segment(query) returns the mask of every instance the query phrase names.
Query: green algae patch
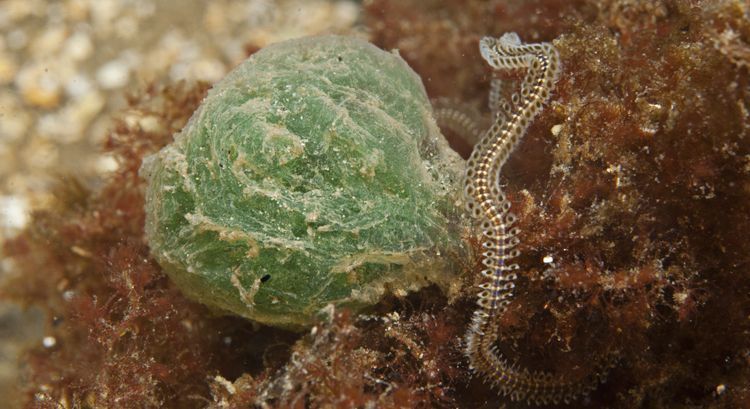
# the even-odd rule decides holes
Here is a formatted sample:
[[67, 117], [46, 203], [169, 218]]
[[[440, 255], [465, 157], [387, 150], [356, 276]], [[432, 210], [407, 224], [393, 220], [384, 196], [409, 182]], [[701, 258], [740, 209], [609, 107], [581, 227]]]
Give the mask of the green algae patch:
[[386, 292], [401, 295], [433, 282], [446, 288], [455, 279], [462, 254], [459, 181], [464, 162], [448, 148], [434, 121], [421, 80], [397, 54], [385, 52], [364, 41], [346, 37], [328, 36], [280, 42], [256, 53], [215, 85], [183, 130], [176, 135], [174, 142], [144, 160], [140, 175], [146, 179], [146, 235], [153, 255], [183, 292], [206, 305], [274, 326], [301, 327], [311, 322], [317, 312], [330, 303], [357, 309], [376, 303]]

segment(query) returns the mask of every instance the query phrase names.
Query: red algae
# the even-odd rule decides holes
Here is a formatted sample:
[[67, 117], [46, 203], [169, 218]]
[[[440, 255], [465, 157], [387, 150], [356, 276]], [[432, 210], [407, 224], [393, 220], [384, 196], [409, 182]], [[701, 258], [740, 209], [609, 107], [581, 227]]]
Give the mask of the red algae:
[[[594, 360], [616, 350], [618, 358], [605, 383], [577, 403], [549, 407], [738, 408], [750, 406], [750, 217], [750, 23], [748, 6], [739, 1], [606, 0], [488, 2], [447, 0], [368, 0], [364, 6], [372, 41], [382, 48], [396, 48], [422, 78], [432, 98], [450, 98], [483, 111], [493, 74], [478, 55], [478, 39], [514, 31], [528, 42], [554, 41], [564, 68], [548, 106], [539, 115], [504, 170], [505, 190], [519, 219], [522, 268], [513, 302], [500, 321], [503, 353], [525, 367], [583, 379], [596, 369]], [[143, 198], [137, 172], [142, 157], [169, 142], [200, 102], [207, 85], [152, 86], [133, 99], [104, 147], [117, 156], [120, 167], [100, 190], [88, 190], [71, 180], [61, 180], [57, 206], [34, 215], [30, 228], [4, 246], [17, 268], [16, 277], [3, 285], [1, 296], [46, 309], [49, 319], [48, 331], [58, 342], [53, 348], [34, 348], [25, 355], [27, 407], [367, 407], [525, 407], [518, 403], [504, 403], [482, 378], [472, 378], [459, 344], [474, 308], [475, 277], [482, 267], [475, 259], [468, 261], [461, 296], [451, 301], [433, 287], [403, 299], [386, 299], [363, 317], [337, 309], [305, 335], [261, 327], [239, 318], [221, 317], [182, 296], [150, 257], [143, 236]], [[520, 75], [502, 75], [505, 82], [519, 81]], [[468, 156], [470, 143], [455, 142]], [[475, 236], [466, 240], [478, 249]]]
[[[161, 135], [131, 128], [121, 122], [109, 143], [110, 149], [118, 154], [122, 167], [101, 192], [90, 192], [74, 181], [62, 180], [58, 192], [58, 204], [50, 210], [36, 213], [31, 227], [16, 239], [6, 243], [6, 251], [18, 265], [18, 273], [4, 287], [2, 296], [45, 307], [50, 317], [49, 332], [57, 339], [55, 348], [31, 350], [26, 358], [30, 371], [26, 385], [29, 395], [28, 407], [57, 407], [61, 404], [86, 404], [92, 406], [133, 405], [141, 401], [148, 405], [157, 405], [185, 392], [206, 388], [187, 381], [190, 376], [206, 371], [209, 363], [197, 358], [193, 345], [211, 342], [195, 330], [191, 335], [175, 330], [196, 317], [202, 310], [187, 303], [169, 287], [164, 277], [148, 256], [148, 250], [141, 239], [143, 214], [136, 170], [140, 155], [174, 130], [167, 124]], [[169, 93], [154, 88], [146, 99], [162, 99], [162, 106], [157, 108], [159, 115], [180, 125], [183, 107], [200, 98], [203, 88], [176, 89]], [[176, 365], [164, 356], [169, 350], [184, 354], [184, 365]]]
[[[565, 67], [549, 106], [536, 121], [504, 171], [508, 195], [519, 218], [522, 272], [515, 300], [500, 323], [514, 347], [500, 345], [501, 350], [526, 367], [574, 376], [591, 371], [596, 356], [619, 350], [619, 361], [608, 381], [588, 398], [592, 406], [625, 407], [741, 407], [747, 396], [750, 278], [747, 273], [749, 242], [742, 239], [750, 225], [747, 155], [750, 151], [747, 129], [748, 75], [743, 54], [747, 46], [748, 8], [739, 2], [637, 1], [573, 2], [537, 1], [498, 4], [479, 2], [399, 2], [383, 0], [367, 3], [374, 38], [380, 46], [396, 48], [426, 81], [432, 97], [452, 97], [484, 105], [491, 75], [471, 50], [479, 37], [514, 31], [527, 41], [554, 41]], [[416, 20], [404, 24], [395, 9]], [[486, 391], [486, 402], [492, 401], [493, 392]], [[449, 39], [435, 34], [451, 32]]]
[[105, 148], [116, 154], [121, 166], [100, 192], [88, 191], [74, 181], [62, 180], [58, 192], [58, 204], [49, 210], [36, 213], [31, 228], [4, 246], [19, 268], [17, 272], [3, 287], [3, 296], [46, 308], [49, 318], [48, 332], [57, 339], [54, 348], [30, 350], [25, 358], [29, 371], [25, 385], [28, 395], [27, 407], [201, 407], [204, 403], [195, 397], [208, 394], [205, 374], [222, 365], [223, 333], [235, 331], [236, 323], [226, 320], [208, 319], [204, 308], [187, 301], [170, 284], [150, 256], [143, 240], [143, 203], [137, 171], [142, 156], [164, 144], [193, 111], [206, 89], [206, 85], [188, 86], [184, 84], [167, 89], [151, 88], [131, 104], [131, 118], [159, 117], [161, 126], [148, 131], [138, 124], [129, 124], [126, 115], [113, 130]]

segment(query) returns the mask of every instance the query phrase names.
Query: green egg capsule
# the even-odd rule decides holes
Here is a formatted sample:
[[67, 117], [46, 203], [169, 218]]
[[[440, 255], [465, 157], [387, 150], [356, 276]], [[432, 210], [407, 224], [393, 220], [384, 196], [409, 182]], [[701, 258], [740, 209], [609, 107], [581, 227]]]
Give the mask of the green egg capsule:
[[185, 294], [206, 305], [275, 326], [297, 329], [309, 324], [321, 309], [331, 303], [357, 310], [377, 302], [388, 291], [400, 295], [434, 282], [446, 288], [456, 275], [463, 250], [460, 181], [464, 163], [448, 146], [434, 122], [424, 88], [419, 78], [397, 54], [386, 52], [364, 41], [348, 37], [328, 36], [285, 41], [260, 50], [216, 84], [174, 142], [145, 160], [140, 173], [146, 181], [146, 234], [153, 255]]

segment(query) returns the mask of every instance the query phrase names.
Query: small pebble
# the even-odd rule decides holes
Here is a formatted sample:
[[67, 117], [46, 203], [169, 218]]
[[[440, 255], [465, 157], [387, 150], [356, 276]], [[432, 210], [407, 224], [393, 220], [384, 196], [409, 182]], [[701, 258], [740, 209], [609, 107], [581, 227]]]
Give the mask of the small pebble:
[[28, 41], [28, 37], [25, 31], [21, 29], [15, 29], [7, 34], [6, 39], [6, 43], [9, 48], [13, 50], [18, 50], [22, 49], [27, 45]]
[[78, 73], [69, 78], [65, 85], [66, 94], [72, 98], [78, 98], [83, 96], [87, 94], [93, 90], [93, 86], [92, 82], [84, 73]]
[[69, 302], [72, 301], [76, 294], [74, 290], [66, 290], [62, 295], [64, 300]]
[[81, 32], [76, 32], [66, 41], [63, 52], [67, 56], [77, 61], [85, 60], [90, 57], [93, 51], [93, 44], [88, 34]]
[[117, 60], [113, 60], [103, 65], [97, 70], [96, 77], [98, 83], [105, 89], [111, 89], [120, 88], [127, 84], [130, 74], [130, 69], [123, 63]]
[[720, 384], [716, 386], [716, 394], [720, 396], [724, 394], [725, 393], [727, 388], [725, 384]]
[[132, 16], [124, 16], [116, 21], [114, 26], [115, 30], [117, 36], [123, 39], [131, 39], [138, 33], [139, 25], [138, 20]]
[[67, 19], [72, 22], [78, 22], [86, 19], [89, 15], [90, 8], [87, 0], [67, 0], [64, 5], [64, 13]]
[[109, 155], [104, 155], [96, 159], [95, 164], [95, 169], [98, 174], [103, 174], [107, 173], [112, 172], [118, 169], [119, 164], [115, 158]]
[[10, 55], [0, 52], [0, 85], [5, 85], [10, 83], [13, 81], [18, 70], [18, 66], [14, 60]]
[[201, 59], [194, 62], [191, 67], [190, 77], [199, 80], [211, 82], [215, 82], [222, 78], [226, 73], [226, 67], [219, 61], [215, 59]]
[[27, 224], [29, 216], [28, 202], [23, 197], [17, 196], [0, 196], [0, 227], [12, 229], [21, 229]]
[[54, 108], [60, 103], [61, 95], [61, 86], [55, 75], [49, 71], [47, 67], [40, 62], [34, 65], [22, 68], [16, 78], [16, 84], [25, 102], [33, 106], [44, 108]]
[[3, 113], [0, 122], [0, 143], [7, 143], [20, 140], [27, 130], [31, 122], [30, 115], [24, 111], [11, 111], [8, 113]]
[[43, 346], [46, 348], [51, 348], [55, 346], [57, 342], [55, 338], [51, 336], [45, 336], [42, 341]]
[[63, 108], [53, 113], [42, 115], [39, 119], [37, 128], [40, 134], [53, 139], [56, 142], [62, 144], [69, 144], [77, 142], [85, 137], [85, 131], [94, 117], [99, 113], [104, 106], [105, 102], [104, 97], [98, 92], [90, 92], [66, 104]]
[[47, 28], [41, 35], [36, 36], [32, 41], [29, 48], [33, 56], [38, 57], [44, 57], [49, 56], [58, 52], [67, 38], [67, 28], [62, 25]]

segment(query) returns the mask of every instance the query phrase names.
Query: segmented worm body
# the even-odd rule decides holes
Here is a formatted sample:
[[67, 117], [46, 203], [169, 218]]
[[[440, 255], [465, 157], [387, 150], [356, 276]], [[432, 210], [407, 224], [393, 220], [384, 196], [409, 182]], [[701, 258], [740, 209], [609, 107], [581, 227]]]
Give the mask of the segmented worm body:
[[490, 95], [490, 104], [495, 116], [495, 122], [475, 147], [469, 160], [465, 175], [464, 190], [468, 211], [480, 222], [483, 237], [482, 250], [483, 275], [486, 279], [478, 296], [478, 307], [466, 337], [466, 353], [473, 369], [487, 376], [500, 391], [512, 399], [541, 404], [570, 400], [594, 387], [596, 382], [574, 382], [551, 374], [531, 371], [518, 367], [501, 354], [494, 345], [499, 337], [498, 318], [509, 306], [519, 265], [509, 261], [518, 256], [518, 229], [512, 226], [517, 219], [510, 211], [510, 204], [502, 190], [499, 178], [501, 168], [526, 132], [527, 128], [549, 98], [560, 71], [559, 57], [556, 49], [549, 43], [522, 44], [516, 33], [508, 33], [499, 38], [485, 37], [479, 45], [483, 57], [494, 69], [526, 69], [526, 75], [522, 83], [520, 93], [514, 94], [510, 103], [500, 101], [499, 83], [493, 83]]

